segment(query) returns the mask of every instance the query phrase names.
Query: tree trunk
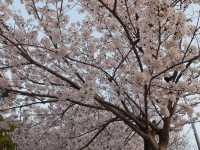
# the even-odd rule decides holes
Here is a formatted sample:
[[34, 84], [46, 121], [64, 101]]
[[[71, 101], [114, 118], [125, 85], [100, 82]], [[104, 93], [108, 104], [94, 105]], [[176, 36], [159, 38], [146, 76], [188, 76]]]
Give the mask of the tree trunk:
[[163, 120], [164, 124], [163, 129], [160, 130], [159, 135], [159, 150], [167, 150], [169, 141], [169, 137], [170, 127], [170, 118], [168, 117], [169, 118], [164, 118]]
[[169, 138], [170, 122], [170, 118], [164, 118], [163, 121], [164, 125], [162, 129], [160, 130], [158, 134], [159, 138], [159, 142], [157, 143], [155, 138], [156, 136], [154, 132], [150, 133], [149, 132], [149, 137], [151, 138], [144, 139], [144, 150], [167, 150], [169, 142]]
[[159, 145], [159, 150], [167, 150], [168, 146], [168, 143], [167, 145], [165, 144], [166, 145], [162, 144], [164, 145]]
[[143, 139], [144, 143], [144, 150], [159, 150], [158, 145], [155, 139], [155, 135], [156, 137], [155, 132], [151, 132], [150, 131], [149, 136], [147, 139]]
[[165, 132], [164, 131], [161, 135], [160, 133], [159, 140], [159, 150], [167, 150], [169, 139], [169, 133]]
[[153, 150], [151, 144], [146, 140], [144, 140], [144, 150]]
[[[159, 140], [159, 150], [163, 150], [167, 150], [168, 146], [168, 141], [165, 140], [161, 141]], [[145, 140], [144, 141], [144, 150], [158, 150], [158, 149], [155, 149], [152, 144]]]

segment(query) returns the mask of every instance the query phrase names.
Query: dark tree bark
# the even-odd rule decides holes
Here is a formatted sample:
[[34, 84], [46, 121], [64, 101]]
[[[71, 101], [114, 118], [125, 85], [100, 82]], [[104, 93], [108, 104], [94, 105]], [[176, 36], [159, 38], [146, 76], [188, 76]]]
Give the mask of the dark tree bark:
[[167, 150], [168, 145], [169, 143], [169, 139], [170, 125], [170, 117], [165, 118], [163, 120], [164, 124], [163, 129], [160, 130], [159, 135], [159, 150]]

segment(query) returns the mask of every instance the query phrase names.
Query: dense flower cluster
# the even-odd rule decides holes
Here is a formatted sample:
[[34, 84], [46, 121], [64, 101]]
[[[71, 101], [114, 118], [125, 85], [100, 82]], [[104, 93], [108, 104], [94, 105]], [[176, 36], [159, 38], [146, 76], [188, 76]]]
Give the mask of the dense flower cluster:
[[[13, 10], [14, 1], [0, 1], [0, 70], [6, 78], [0, 78], [0, 89], [6, 89], [8, 94], [1, 106], [1, 112], [12, 114], [14, 120], [19, 121], [19, 126], [12, 135], [19, 149], [38, 149], [59, 150], [66, 149], [72, 150], [79, 149], [114, 149], [140, 149], [149, 147], [153, 150], [166, 150], [174, 133], [188, 123], [192, 117], [198, 121], [198, 112], [192, 111], [199, 103], [200, 83], [199, 79], [200, 73], [199, 26], [200, 14], [194, 9], [199, 7], [199, 1], [183, 0], [67, 0], [22, 0], [19, 4], [22, 12]], [[74, 21], [74, 13], [79, 20]], [[194, 15], [189, 16], [192, 10]]]

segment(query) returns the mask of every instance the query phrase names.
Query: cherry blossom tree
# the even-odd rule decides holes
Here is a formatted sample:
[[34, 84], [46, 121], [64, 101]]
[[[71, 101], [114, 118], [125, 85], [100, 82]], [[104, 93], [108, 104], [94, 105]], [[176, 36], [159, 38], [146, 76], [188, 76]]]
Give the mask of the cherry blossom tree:
[[[117, 150], [123, 149], [166, 150], [169, 146], [172, 135], [177, 131], [181, 131], [184, 125], [199, 120], [198, 111], [193, 111], [199, 104], [200, 85], [199, 81], [200, 69], [199, 31], [200, 27], [199, 22], [200, 17], [198, 1], [193, 0], [78, 0], [21, 0], [20, 4], [25, 9], [25, 13], [19, 13], [12, 8], [12, 1], [2, 0], [0, 4], [0, 66], [2, 76], [0, 80], [0, 86], [4, 99], [1, 105], [1, 112], [10, 114], [10, 118], [18, 120], [19, 127], [13, 134], [13, 139], [19, 149], [53, 149], [67, 149], [72, 150], [81, 149], [110, 149]], [[73, 22], [69, 15], [71, 10], [76, 11], [81, 16], [79, 21]]]

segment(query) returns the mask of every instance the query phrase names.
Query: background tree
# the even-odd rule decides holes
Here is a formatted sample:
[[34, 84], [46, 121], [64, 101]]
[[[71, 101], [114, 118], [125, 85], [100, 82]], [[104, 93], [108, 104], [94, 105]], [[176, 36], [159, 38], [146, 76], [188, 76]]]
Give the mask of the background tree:
[[[21, 126], [13, 137], [20, 149], [31, 149], [52, 149], [51, 144], [55, 144], [62, 149], [132, 149], [136, 147], [151, 150], [166, 150], [169, 145], [171, 131], [181, 130], [184, 124], [190, 123], [190, 118], [198, 119], [198, 112], [193, 113], [193, 108], [199, 104], [200, 85], [199, 80], [199, 62], [200, 54], [198, 42], [199, 38], [199, 12], [195, 9], [200, 7], [198, 2], [186, 0], [182, 1], [172, 0], [84, 0], [78, 1], [74, 0], [24, 0], [20, 2], [27, 11], [23, 13], [16, 12], [12, 9], [10, 1], [1, 1], [0, 39], [1, 47], [0, 56], [1, 72], [8, 76], [0, 81], [0, 88], [7, 91], [7, 97], [1, 107], [1, 112], [12, 110], [13, 115], [20, 115], [16, 118], [21, 121]], [[73, 22], [68, 12], [72, 9], [84, 15], [78, 22]], [[57, 139], [55, 143], [51, 143], [51, 138]], [[132, 138], [136, 134], [140, 141]], [[141, 139], [145, 145], [141, 147]]]
[[0, 117], [0, 148], [3, 150], [15, 150], [16, 146], [15, 143], [13, 143], [12, 139], [9, 133], [14, 131], [15, 127], [16, 127], [15, 124], [10, 121], [6, 120], [1, 116]]

